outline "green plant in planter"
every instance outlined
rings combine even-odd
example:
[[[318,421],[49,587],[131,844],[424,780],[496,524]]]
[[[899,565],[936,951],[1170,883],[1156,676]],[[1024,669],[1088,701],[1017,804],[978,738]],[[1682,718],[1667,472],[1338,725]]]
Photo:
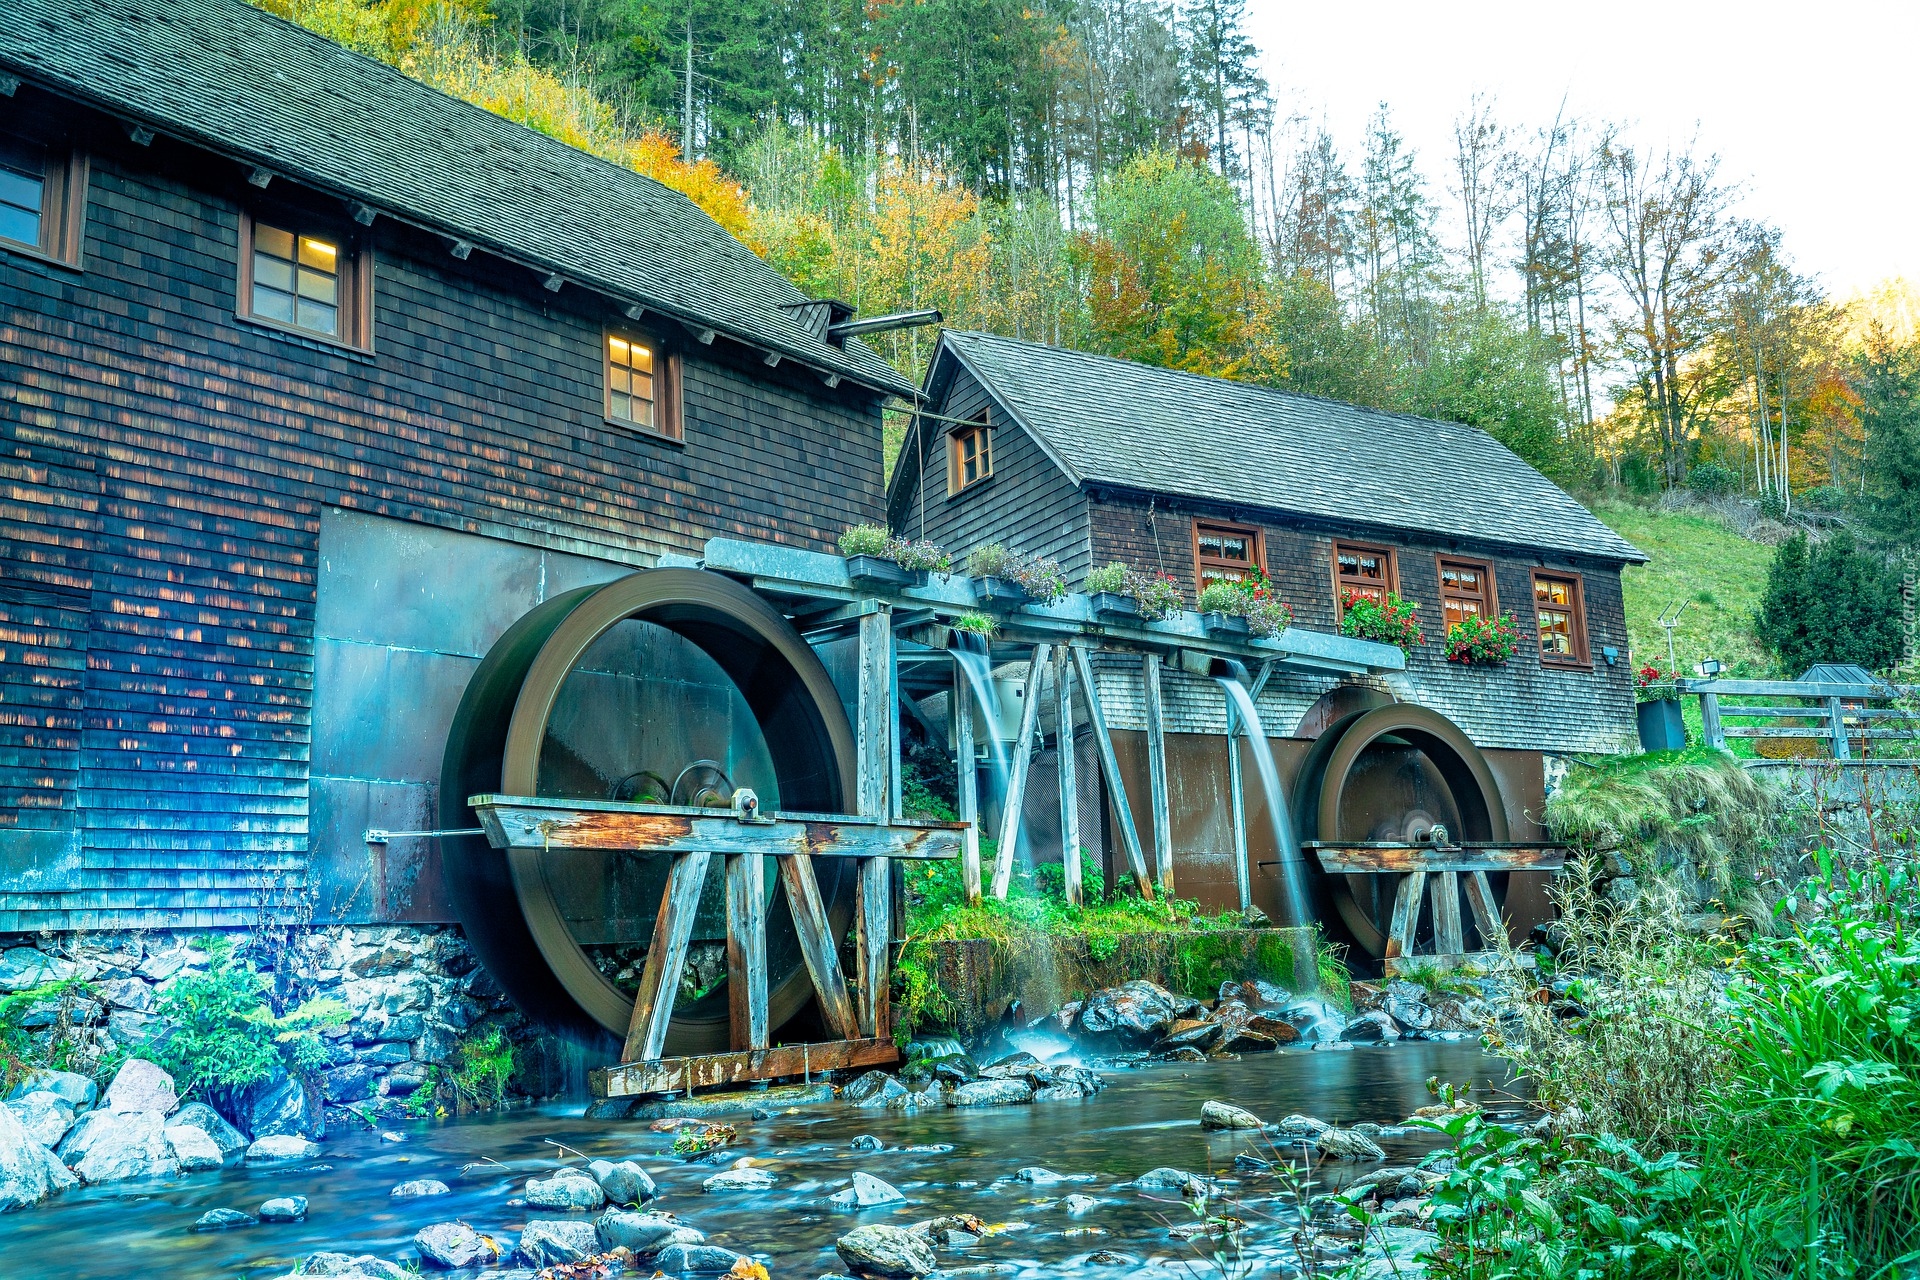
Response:
[[[990,638],[997,631],[998,623],[992,616],[978,612],[969,612],[958,616],[950,625],[953,630]]]
[[[1116,561],[1090,571],[1085,576],[1083,590],[1088,594],[1108,593],[1113,594],[1130,594],[1128,589],[1135,574],[1128,565]]]
[[[973,549],[969,554],[967,562],[967,572],[974,577],[1004,578],[1008,576],[1007,570],[1018,557],[1001,543],[988,543]]]
[[[1247,619],[1251,633],[1257,637],[1272,638],[1292,624],[1292,612],[1289,606],[1278,598],[1269,579],[1259,569],[1251,569],[1244,578],[1237,580],[1216,579],[1202,590],[1198,603],[1201,612],[1215,612]]]
[[[905,570],[945,574],[950,573],[953,566],[952,557],[946,550],[927,540],[910,540],[903,538],[895,538],[890,545],[892,559]]]
[[[1499,665],[1504,663],[1517,651],[1520,638],[1511,614],[1507,612],[1492,620],[1475,614],[1449,626],[1447,636],[1447,662],[1464,665]]]
[[[1636,703],[1660,701],[1678,697],[1678,673],[1663,669],[1656,661],[1637,668],[1634,673],[1634,690]]]
[[[839,536],[837,545],[841,555],[849,557],[864,555],[893,560],[895,539],[888,529],[883,526],[874,524],[860,524],[848,529]]]
[[[1069,593],[1064,572],[1056,561],[1047,558],[1015,552],[998,543],[990,543],[977,548],[968,557],[968,572],[974,577],[999,578],[1017,584],[1034,600],[1047,602],[1059,599]]]
[[[1407,653],[1425,640],[1416,615],[1418,604],[1403,600],[1396,593],[1388,592],[1382,601],[1349,589],[1343,594],[1342,605],[1344,612],[1340,627],[1341,635],[1393,645]]]
[[[1082,588],[1087,594],[1108,593],[1124,595],[1133,600],[1140,616],[1149,621],[1161,620],[1178,612],[1184,607],[1184,601],[1177,583],[1166,574],[1147,574],[1121,562],[1114,562],[1087,573]]]

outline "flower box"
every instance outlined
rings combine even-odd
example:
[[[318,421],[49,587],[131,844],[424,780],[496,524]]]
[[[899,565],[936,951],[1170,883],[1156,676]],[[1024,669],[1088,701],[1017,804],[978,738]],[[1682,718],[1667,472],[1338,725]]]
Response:
[[[1024,604],[1030,597],[1028,591],[1021,585],[1013,580],[994,576],[984,576],[974,579],[976,599],[984,603],[1010,605]]]
[[[1201,615],[1202,624],[1210,636],[1229,639],[1247,637],[1250,632],[1250,624],[1247,617],[1219,612],[1208,612]]]
[[[1139,604],[1131,596],[1117,592],[1094,592],[1089,597],[1090,607],[1097,617],[1106,621],[1136,621],[1140,615]]]
[[[1638,734],[1643,751],[1676,751],[1685,749],[1687,742],[1681,701],[1677,698],[1661,698],[1641,701],[1637,705]]]
[[[899,589],[924,583],[926,576],[924,571],[917,573],[904,569],[893,561],[875,555],[853,555],[845,558],[848,578],[855,586],[870,589]]]

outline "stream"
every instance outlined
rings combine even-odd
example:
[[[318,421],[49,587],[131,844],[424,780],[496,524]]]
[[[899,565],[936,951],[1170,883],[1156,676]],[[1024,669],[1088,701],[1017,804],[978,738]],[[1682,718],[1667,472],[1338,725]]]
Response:
[[[806,1280],[842,1270],[832,1242],[862,1222],[904,1225],[945,1214],[972,1213],[992,1224],[1030,1223],[988,1236],[963,1254],[942,1250],[945,1269],[996,1262],[990,1274],[1008,1277],[1198,1275],[1211,1270],[1200,1254],[1170,1237],[1168,1227],[1193,1221],[1192,1211],[1165,1192],[1156,1202],[1121,1184],[1159,1165],[1233,1178],[1233,1156],[1265,1144],[1255,1135],[1202,1132],[1197,1115],[1207,1098],[1227,1100],[1272,1121],[1295,1111],[1333,1122],[1395,1124],[1430,1099],[1427,1077],[1483,1087],[1505,1080],[1504,1064],[1472,1043],[1404,1042],[1337,1052],[1291,1050],[1226,1061],[1104,1070],[1110,1086],[1087,1100],[912,1114],[831,1102],[737,1123],[741,1139],[728,1156],[750,1156],[779,1179],[771,1191],[704,1194],[699,1183],[727,1164],[685,1163],[666,1153],[671,1139],[642,1121],[586,1121],[578,1103],[456,1120],[393,1125],[399,1143],[370,1132],[334,1132],[311,1164],[221,1171],[170,1180],[76,1188],[41,1206],[0,1217],[0,1276],[87,1280],[147,1275],[175,1280],[266,1280],[319,1249],[411,1261],[413,1232],[431,1223],[459,1219],[511,1246],[527,1218],[565,1215],[510,1205],[526,1179],[567,1160],[549,1139],[587,1156],[638,1159],[661,1187],[653,1208],[671,1210],[725,1247],[761,1258],[776,1280]],[[1284,1241],[1290,1211],[1273,1178],[1251,1174],[1229,1189],[1251,1259],[1292,1259]],[[188,1229],[209,1208],[253,1210],[272,1195],[308,1196],[308,1219],[197,1235]],[[906,1204],[837,1211],[825,1199],[860,1169],[904,1192]],[[440,1179],[453,1189],[447,1196],[391,1202],[389,1188],[411,1179]],[[1409,1163],[1433,1145],[1430,1137],[1381,1137],[1391,1163]],[[1034,1165],[1088,1179],[1044,1187],[1012,1180],[1015,1170]],[[861,1133],[880,1138],[885,1151],[856,1154],[847,1144]],[[1087,1255],[1103,1249],[1135,1261],[1132,1266],[1087,1264]],[[1074,1216],[1058,1201],[1073,1192],[1101,1202]],[[1325,1165],[1323,1173],[1354,1176],[1378,1165]],[[949,1152],[906,1152],[902,1147],[952,1144]]]

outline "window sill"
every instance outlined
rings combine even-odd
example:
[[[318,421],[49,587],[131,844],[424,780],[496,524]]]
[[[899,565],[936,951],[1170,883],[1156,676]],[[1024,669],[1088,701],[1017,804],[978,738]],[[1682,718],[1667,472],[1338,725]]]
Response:
[[[659,429],[609,415],[603,415],[603,421],[607,426],[663,443],[685,448],[686,442],[684,434],[672,434]]]
[[[1591,659],[1584,660],[1572,659],[1550,659],[1543,656],[1541,660],[1541,666],[1543,670],[1560,670],[1584,672],[1590,672],[1594,669]]]
[[[84,274],[85,268],[79,263],[66,260],[47,253],[34,246],[28,245],[22,242],[0,239],[0,250],[13,255],[38,263],[54,267],[77,274]]]
[[[991,485],[996,475],[990,474],[975,481],[958,490],[949,493],[945,498],[945,502],[951,503],[974,494]]]
[[[236,313],[235,319],[243,325],[261,330],[281,338],[293,340],[330,354],[340,354],[371,364],[375,362],[374,351],[369,347],[363,347],[292,326],[243,314]]]

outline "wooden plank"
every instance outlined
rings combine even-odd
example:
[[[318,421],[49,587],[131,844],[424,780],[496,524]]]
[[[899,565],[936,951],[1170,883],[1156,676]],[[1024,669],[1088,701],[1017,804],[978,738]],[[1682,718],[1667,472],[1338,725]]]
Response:
[[[1703,736],[1708,746],[1718,750],[1726,750],[1725,734],[1723,730],[1722,710],[1719,706],[1717,694],[1705,693],[1700,696],[1703,732]]]
[[[952,713],[955,735],[957,811],[959,820],[967,825],[961,837],[961,851],[963,890],[967,903],[978,906],[982,897],[982,875],[978,823],[978,774],[975,757],[974,732],[974,698],[964,668],[956,660],[953,665]]]
[[[1833,758],[1837,760],[1845,760],[1851,757],[1851,750],[1847,735],[1842,704],[1840,698],[1834,697],[1826,700],[1826,710],[1829,724]]]
[[[1485,950],[1452,956],[1424,955],[1385,958],[1382,963],[1384,975],[1389,978],[1426,970],[1451,970],[1469,968],[1488,973],[1515,970],[1532,970],[1536,968],[1535,956],[1530,951],[1510,952]]]
[[[657,1059],[664,1047],[710,855],[702,850],[675,856],[656,919],[623,1052],[623,1060],[632,1061]]]
[[[886,1039],[891,1034],[890,1015],[890,932],[891,864],[886,858],[872,858],[859,863],[856,887],[857,967],[861,979],[857,1012],[861,1036]]]
[[[1509,940],[1506,927],[1484,871],[1474,870],[1464,873],[1464,887],[1475,924],[1481,936],[1483,946],[1490,948],[1507,944]]]
[[[726,859],[726,888],[728,923],[727,947],[730,1041],[735,1049],[765,1049],[770,1042],[764,870],[763,858],[752,855],[729,855]]]
[[[1071,905],[1080,906],[1084,901],[1081,860],[1076,767],[1074,744],[1071,687],[1071,665],[1066,645],[1062,645],[1055,650],[1053,668],[1056,719],[1057,765],[1064,896]]]
[[[888,814],[892,764],[893,684],[891,612],[883,606],[859,618],[858,643],[858,705],[856,709],[857,813],[862,817],[878,819]]]
[[[918,821],[889,823],[844,815],[781,814],[745,821],[729,811],[606,802],[484,795],[470,801],[491,845],[497,848],[614,850],[651,853],[679,853],[697,850],[721,854],[789,855],[937,859],[958,856],[962,824]]]
[[[1226,704],[1228,773],[1233,865],[1239,908],[1243,913],[1251,905],[1243,769],[1239,749],[1238,712],[1230,697]]]
[[[1413,955],[1413,945],[1417,933],[1427,872],[1416,870],[1406,874],[1397,885],[1386,950],[1387,958]]]
[[[1825,740],[1830,738],[1830,728],[1825,722],[1798,727],[1760,727],[1728,726],[1723,732],[1729,737]],[[1913,740],[1920,737],[1920,729],[1866,729],[1849,727],[1845,734],[1851,740]]]
[[[1156,875],[1161,893],[1170,896],[1174,891],[1174,876],[1163,705],[1160,683],[1161,658],[1157,653],[1143,654],[1143,673],[1152,833]]]
[[[1095,739],[1098,759],[1108,790],[1112,809],[1119,827],[1122,845],[1141,897],[1150,900],[1154,897],[1152,883],[1111,738],[1108,732],[1090,664],[1084,647],[1076,645],[1070,648],[1088,712],[1089,723]]]
[[[1465,951],[1460,912],[1459,871],[1446,870],[1433,875],[1430,889],[1434,921],[1435,949],[1439,954],[1452,955]]]
[[[590,1073],[590,1087],[596,1096],[612,1098],[641,1096],[762,1081],[867,1066],[884,1066],[899,1062],[899,1050],[882,1038],[811,1043],[626,1064]]]
[[[857,1023],[826,912],[823,907],[810,857],[803,854],[780,859],[780,872],[803,955],[829,1028],[845,1039],[857,1039]]]
[[[996,899],[1004,900],[1008,893],[1020,827],[1038,722],[1041,676],[1048,663],[1051,646],[1044,643],[1035,645],[1031,655],[1024,693],[1021,721],[1009,764],[1010,771],[999,833],[991,892]]]
[[[1685,695],[1711,693],[1721,696],[1779,696],[1824,699],[1830,697],[1868,701],[1883,701],[1906,694],[1913,686],[1899,686],[1888,683],[1863,684],[1831,682],[1814,682],[1686,678],[1678,682],[1678,690]]]
[[[1373,874],[1414,871],[1470,871],[1557,870],[1564,866],[1567,850],[1563,847],[1463,848],[1437,849],[1430,846],[1403,845],[1377,847],[1360,844],[1346,845],[1308,844],[1309,849],[1328,873]]]

